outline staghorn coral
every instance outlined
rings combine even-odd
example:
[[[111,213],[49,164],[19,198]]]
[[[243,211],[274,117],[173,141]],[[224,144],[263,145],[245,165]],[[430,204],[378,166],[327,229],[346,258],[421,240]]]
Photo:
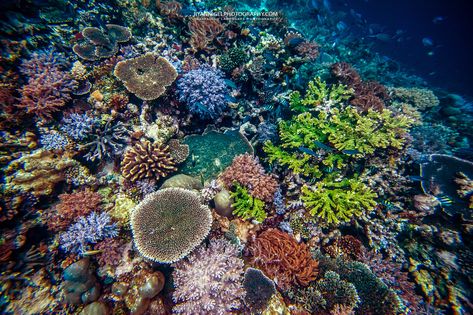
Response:
[[[134,58],[118,62],[116,66],[115,65],[114,75],[123,82],[128,91],[134,94],[141,99],[146,100],[152,100],[156,99],[164,93],[167,86],[171,85],[177,77],[177,73],[176,70],[172,64],[164,58],[152,53],[145,53],[147,54]]]
[[[52,212],[47,221],[48,229],[55,231],[65,230],[70,224],[74,220],[79,217],[88,215],[91,211],[99,210],[102,199],[100,194],[87,189],[85,190],[68,194],[67,193],[59,195],[60,202],[53,208],[54,212]]]
[[[59,150],[65,150],[70,144],[69,140],[63,135],[57,132],[52,132],[50,133],[42,134],[40,138],[40,143],[42,147],[46,150],[52,151]]]
[[[268,276],[274,280],[279,288],[286,289],[294,285],[306,286],[312,281],[316,279],[318,272],[318,262],[313,259],[306,244],[297,242],[292,236],[279,230],[270,228],[261,233],[249,247],[251,255],[251,264],[262,270]]]
[[[23,156],[11,162],[5,170],[6,175],[4,188],[6,193],[19,191],[30,192],[36,197],[52,195],[56,185],[65,179],[65,172],[70,168],[80,164],[66,155],[58,155],[50,151],[39,149]]]
[[[176,288],[173,294],[173,299],[176,304],[172,311],[177,314],[228,314],[238,310],[242,304],[242,301],[245,295],[245,291],[242,285],[243,280],[244,264],[242,259],[238,257],[239,254],[238,247],[223,239],[211,240],[208,247],[202,245],[192,252],[187,258],[176,263],[173,275],[174,283]]]
[[[226,168],[219,178],[229,190],[235,183],[237,183],[248,189],[248,190],[252,196],[266,202],[272,202],[275,194],[278,188],[278,182],[270,175],[265,174],[265,170],[260,164],[258,159],[247,153],[245,154],[236,156],[230,166]]]
[[[210,50],[214,49],[212,43],[217,36],[225,29],[218,19],[212,18],[207,18],[205,19],[190,19],[188,26],[190,32],[190,36],[189,43],[191,46],[193,51],[197,52],[201,50]]]
[[[227,107],[226,96],[228,92],[228,88],[221,71],[213,68],[207,65],[203,65],[197,69],[185,73],[177,82],[177,86],[179,93],[179,101],[186,103],[191,113],[195,114],[203,118],[218,118]]]
[[[121,165],[121,173],[126,179],[132,182],[145,179],[153,179],[157,180],[178,169],[174,165],[176,164],[169,152],[169,148],[167,145],[157,144],[146,140],[137,143],[125,152]]]
[[[234,202],[231,206],[233,209],[233,214],[245,220],[248,219],[253,219],[258,222],[262,222],[266,219],[267,215],[265,211],[264,212],[265,203],[259,199],[255,198],[249,194],[247,189],[237,184],[235,187],[235,191],[230,193],[231,198],[233,198]]]
[[[60,130],[66,134],[70,137],[75,140],[83,140],[91,133],[96,121],[94,118],[90,117],[86,114],[71,113],[68,117],[64,117]]]
[[[356,179],[345,179],[339,182],[336,182],[329,179],[325,179],[312,186],[303,186],[301,199],[306,207],[313,216],[317,216],[329,223],[339,224],[342,221],[348,222],[355,216],[360,216],[365,212],[373,210],[376,205],[375,199],[377,196],[370,188],[360,181]]]
[[[103,125],[96,126],[89,141],[79,148],[88,150],[88,153],[84,157],[88,160],[92,161],[105,159],[122,153],[126,146],[126,144],[129,140],[129,131],[125,125],[121,122],[112,123],[112,120],[109,120]]]
[[[19,89],[21,96],[20,102],[17,106],[26,110],[26,112],[44,120],[48,120],[52,119],[52,115],[60,110],[71,98],[70,93],[75,89],[76,81],[72,79],[68,72],[62,70],[61,61],[62,56],[53,50],[43,51],[37,53],[33,53],[31,58],[23,63],[20,70],[23,74],[28,76],[28,83]]]
[[[133,239],[138,250],[144,257],[157,262],[170,263],[174,262],[188,255],[195,247],[199,245],[209,232],[212,221],[211,211],[207,206],[201,205],[199,196],[195,193],[191,191],[179,188],[166,188],[148,195],[135,208],[131,214],[131,225],[133,233]]]

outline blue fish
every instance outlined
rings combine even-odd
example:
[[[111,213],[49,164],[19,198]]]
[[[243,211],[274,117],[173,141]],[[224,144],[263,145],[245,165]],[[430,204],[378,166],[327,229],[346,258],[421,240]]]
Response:
[[[237,103],[237,99],[229,95],[225,95],[225,98],[228,102]]]
[[[314,144],[318,147],[327,151],[333,151],[333,148],[319,141],[314,141]]]
[[[225,81],[226,85],[233,89],[237,89],[237,88],[236,84],[232,81],[227,79],[223,80]]]
[[[353,155],[361,153],[358,150],[354,149],[355,150],[342,150],[342,153],[349,155]]]
[[[308,148],[302,146],[301,145],[298,149],[302,152],[310,155],[318,157],[319,155],[312,150]]]
[[[203,112],[208,113],[211,117],[212,115],[212,114],[208,108],[203,105],[203,104],[199,102],[195,102],[194,104]]]
[[[411,175],[409,176],[408,176],[411,181],[422,181],[426,179],[421,176],[417,175]]]
[[[423,39],[422,37],[422,44],[426,47],[432,47],[434,46],[434,42],[433,42],[432,38],[428,37],[424,37]]]
[[[441,195],[439,196],[435,196],[435,198],[439,201],[442,206],[448,206],[452,205],[453,201],[452,200],[449,196],[445,195]]]
[[[438,24],[445,21],[448,18],[444,16],[437,16],[433,18],[432,21],[434,24]]]

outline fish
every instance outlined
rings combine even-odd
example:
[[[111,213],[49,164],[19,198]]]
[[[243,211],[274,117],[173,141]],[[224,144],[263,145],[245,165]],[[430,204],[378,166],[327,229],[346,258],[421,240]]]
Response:
[[[227,94],[226,96],[225,94],[225,98],[228,102],[237,103],[237,99]]]
[[[400,208],[391,202],[392,201],[387,200],[383,200],[381,203],[382,205],[386,207],[387,210],[391,210],[398,209]]]
[[[341,32],[347,29],[348,27],[343,21],[339,21],[336,25],[336,28]]]
[[[225,81],[226,85],[233,89],[237,89],[237,88],[236,84],[232,81],[227,79],[223,80]]]
[[[448,206],[452,205],[453,202],[451,198],[447,195],[441,195],[439,196],[435,196],[435,198],[439,201],[442,206]]]
[[[433,24],[439,24],[445,21],[448,18],[445,16],[437,16],[433,18],[432,21]]]
[[[349,155],[353,155],[361,153],[358,150],[354,149],[355,150],[342,150],[342,153]]]
[[[369,35],[368,36],[368,37],[377,39],[378,40],[385,42],[389,42],[392,38],[392,36],[388,34],[384,33],[377,33],[379,34]]]
[[[335,150],[331,147],[319,141],[314,141],[314,144],[318,147],[327,151],[332,151]]]
[[[425,178],[421,176],[417,175],[412,175],[408,176],[411,181],[421,181],[425,180]]]
[[[291,47],[295,47],[304,42],[305,41],[304,39],[300,37],[295,37],[297,38],[291,38],[293,39],[289,40],[288,45]]]
[[[199,102],[195,102],[194,104],[203,112],[205,112],[211,115],[211,111],[210,113],[209,109]]]
[[[301,147],[300,145],[298,149],[302,152],[316,157],[320,156],[317,153],[310,149],[302,146]]]
[[[263,109],[267,111],[270,111],[274,109],[274,104],[270,103],[272,104],[266,104],[262,106],[262,110]]]
[[[434,46],[434,42],[433,42],[432,38],[428,37],[424,37],[423,39],[422,37],[422,44],[426,47],[432,47]]]

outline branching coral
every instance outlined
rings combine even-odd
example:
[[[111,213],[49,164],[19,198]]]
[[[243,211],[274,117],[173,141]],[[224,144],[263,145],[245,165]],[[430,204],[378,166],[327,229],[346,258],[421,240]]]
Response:
[[[133,182],[145,179],[158,179],[166,176],[171,172],[177,170],[174,159],[170,155],[168,146],[154,143],[146,140],[137,143],[126,152],[121,163],[121,171],[123,176],[127,179]]]
[[[227,106],[226,96],[228,92],[228,88],[221,71],[206,65],[186,73],[177,81],[177,85],[179,92],[179,101],[186,103],[191,113],[193,113],[203,118],[218,118],[226,108]]]
[[[88,244],[94,244],[106,238],[114,237],[118,235],[117,227],[115,223],[112,223],[110,217],[107,213],[103,212],[99,214],[96,212],[92,212],[86,217],[80,217],[78,221],[71,226],[70,226],[68,230],[60,235],[60,244],[62,249],[67,252],[74,252],[82,255],[86,252]]]
[[[193,252],[185,259],[178,262],[175,267],[173,274],[174,283],[176,288],[173,294],[173,298],[177,305],[172,310],[177,314],[197,314],[201,315],[208,314],[228,314],[239,309],[245,294],[245,291],[242,285],[243,279],[243,260],[239,257],[239,252],[237,247],[224,239],[219,239],[211,241],[208,247],[202,245]]]
[[[68,117],[63,117],[63,123],[60,129],[70,137],[75,140],[82,140],[86,138],[91,132],[96,122],[97,121],[86,114],[71,113]]]
[[[188,27],[191,35],[190,38],[189,43],[195,52],[202,50],[209,50],[213,49],[212,41],[225,29],[218,19],[212,18],[206,19],[191,19],[188,24]]]
[[[237,184],[235,187],[235,191],[230,194],[234,201],[232,205],[233,209],[233,214],[243,219],[253,219],[259,222],[263,222],[267,215],[264,210],[265,204],[262,200],[256,198],[249,194],[247,189]]]
[[[166,188],[148,195],[143,200],[131,213],[131,224],[135,244],[141,254],[148,259],[159,262],[168,263],[174,262],[188,255],[195,247],[199,245],[209,232],[212,221],[211,211],[207,206],[201,205],[199,196],[195,193],[191,191],[179,188]]]
[[[31,58],[23,63],[20,70],[24,74],[28,76],[28,83],[19,90],[21,97],[20,102],[17,106],[24,109],[29,113],[46,120],[50,120],[53,114],[58,111],[71,99],[70,94],[75,89],[76,83],[70,76],[68,72],[62,70],[60,60],[61,56],[52,50],[34,53]]]
[[[259,160],[249,154],[246,154],[235,157],[231,165],[221,174],[220,179],[229,190],[235,183],[235,182],[247,188],[253,197],[260,199],[266,202],[273,202],[275,192],[278,188],[278,184],[274,177],[270,175],[266,175],[264,169],[259,162]]]
[[[260,269],[267,275],[275,281],[278,286],[283,289],[287,289],[293,285],[307,286],[312,281],[316,279],[318,272],[318,262],[313,259],[307,246],[305,243],[298,243],[292,236],[277,229],[268,229],[261,233],[249,247],[251,255],[251,263]]]
[[[104,124],[95,128],[90,141],[80,147],[82,149],[88,149],[89,151],[85,156],[86,159],[91,161],[100,160],[112,157],[112,156],[121,154],[125,148],[129,138],[129,131],[122,122],[113,122],[110,120]]]
[[[164,93],[167,86],[171,85],[177,77],[177,72],[173,65],[164,58],[152,53],[148,53],[139,57],[118,62],[114,71],[114,75],[122,81],[127,89],[129,91],[141,99],[146,100],[152,100],[156,99]]]
[[[360,216],[365,212],[373,210],[376,205],[375,199],[377,196],[372,190],[359,180],[355,179],[345,179],[339,182],[328,179],[316,183],[313,187],[303,186],[301,199],[304,203],[304,206],[308,209],[313,216],[317,216],[329,223],[333,223],[337,224],[343,221],[350,221],[355,216]]]
[[[63,194],[59,195],[60,202],[55,206],[54,211],[51,216],[48,217],[47,224],[49,229],[53,231],[58,231],[66,229],[72,221],[81,216],[85,216],[95,210],[99,210],[100,205],[102,200],[101,195],[90,190],[85,190],[83,191],[67,194]]]

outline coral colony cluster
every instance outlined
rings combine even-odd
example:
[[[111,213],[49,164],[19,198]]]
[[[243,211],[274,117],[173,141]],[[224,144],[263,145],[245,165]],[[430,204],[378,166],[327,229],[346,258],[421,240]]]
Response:
[[[320,8],[323,19],[308,18],[305,7],[267,1],[265,10],[277,13],[273,18],[230,20],[211,12],[262,11],[251,7],[252,1],[54,1],[45,7],[31,0],[27,12],[9,11],[10,19],[1,22],[0,75],[1,132],[0,269],[1,289],[0,314],[319,314],[323,315],[472,314],[473,258],[472,250],[473,167],[471,149],[473,117],[460,96],[426,86],[421,79],[390,66],[364,43],[346,35],[335,45],[329,39],[341,15]],[[204,12],[210,13],[205,19],[197,16]]]

